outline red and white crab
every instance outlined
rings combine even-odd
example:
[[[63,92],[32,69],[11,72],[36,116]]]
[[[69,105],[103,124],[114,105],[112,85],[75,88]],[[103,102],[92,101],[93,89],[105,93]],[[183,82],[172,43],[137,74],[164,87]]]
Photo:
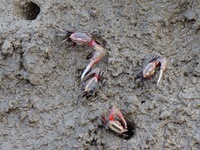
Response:
[[[166,57],[162,57],[162,59],[159,55],[158,57],[156,57],[149,61],[148,64],[147,64],[144,66],[142,71],[138,74],[136,78],[141,78],[142,80],[143,81],[147,79],[150,79],[155,73],[157,67],[160,67],[160,72],[159,77],[157,81],[157,86],[158,86],[160,82],[163,75],[163,73],[166,69],[167,67],[168,61]],[[142,73],[142,76],[139,74]]]
[[[118,134],[122,134],[128,131],[127,128],[127,124],[121,112],[114,106],[113,106],[110,113],[108,117],[108,118],[107,120],[105,114],[102,114],[102,120],[104,127],[108,128],[114,132]]]

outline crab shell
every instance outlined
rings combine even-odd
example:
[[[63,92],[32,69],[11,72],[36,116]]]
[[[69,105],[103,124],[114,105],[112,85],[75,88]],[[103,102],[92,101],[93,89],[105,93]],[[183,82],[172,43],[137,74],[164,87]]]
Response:
[[[144,68],[142,73],[144,78],[147,78],[155,74],[155,69],[157,64],[154,62],[150,62],[152,63],[147,64]]]
[[[75,32],[71,34],[70,37],[71,40],[78,45],[84,45],[89,44],[92,40],[92,39],[88,34],[80,32]]]

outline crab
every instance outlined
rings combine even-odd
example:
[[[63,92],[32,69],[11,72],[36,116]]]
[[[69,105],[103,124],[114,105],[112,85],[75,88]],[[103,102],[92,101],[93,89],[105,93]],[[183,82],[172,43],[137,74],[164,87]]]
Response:
[[[138,78],[140,73],[142,73],[142,81],[146,80],[147,79],[151,79],[151,78],[155,73],[157,67],[160,67],[160,72],[159,77],[157,81],[157,86],[158,86],[160,82],[163,75],[163,72],[166,70],[168,62],[166,57],[162,57],[162,58],[159,56],[158,56],[154,58],[148,62],[149,63],[144,66],[142,71],[138,74],[136,78]]]
[[[105,73],[106,72],[101,72],[100,68],[98,67],[94,69],[84,77],[83,81],[91,77],[92,76],[93,76],[92,78],[88,80],[84,89],[84,92],[79,95],[78,98],[79,100],[82,97],[89,97],[94,95],[99,86],[99,82],[102,81],[102,78]]]
[[[73,42],[74,45],[76,45],[76,44],[81,46],[83,45],[87,45],[91,47],[95,50],[94,54],[86,68],[83,72],[81,76],[81,80],[83,80],[84,76],[92,69],[94,65],[98,63],[102,58],[104,58],[107,52],[106,51],[101,45],[90,37],[87,33],[79,32],[69,32],[63,31],[65,32],[65,36],[66,38],[61,42],[69,41]]]
[[[107,128],[108,128],[114,132],[120,135],[121,135],[128,131],[127,128],[127,124],[121,112],[114,106],[113,106],[109,115],[108,119],[106,119],[105,114],[102,114],[102,122],[104,127]]]

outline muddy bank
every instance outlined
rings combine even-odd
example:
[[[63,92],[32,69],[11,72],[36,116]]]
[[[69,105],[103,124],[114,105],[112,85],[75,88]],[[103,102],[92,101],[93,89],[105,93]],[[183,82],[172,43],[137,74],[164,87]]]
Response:
[[[200,2],[196,0],[192,1],[184,0],[159,2],[155,1],[148,2],[142,1],[75,1],[55,1],[35,0],[31,2],[26,0],[3,0],[0,9],[0,83],[0,149],[9,149],[182,149],[200,149],[200,133],[199,129],[200,119],[200,23]],[[60,43],[64,39],[58,36],[57,27],[65,30],[91,33],[96,40],[103,44],[108,53],[106,58],[100,62],[99,66],[107,70],[105,78],[95,98],[78,100],[77,98],[83,88],[80,79],[81,73],[89,62],[88,58],[94,50],[85,46],[73,47],[66,43]],[[100,117],[103,111],[107,111],[112,105],[116,105],[123,113],[127,121],[135,127],[135,134],[129,140],[125,140],[99,126],[101,122]],[[147,86],[139,87],[134,81],[137,72],[141,70],[142,66],[156,55],[166,56],[169,60],[169,65],[159,86],[155,87],[158,73],[154,79],[146,82]]]

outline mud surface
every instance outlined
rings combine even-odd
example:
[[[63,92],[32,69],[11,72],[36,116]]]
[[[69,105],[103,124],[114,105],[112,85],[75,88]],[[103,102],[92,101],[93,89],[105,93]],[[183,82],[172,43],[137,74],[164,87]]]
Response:
[[[144,1],[121,0],[103,1],[93,0],[87,1],[71,0],[59,1],[35,0],[31,2],[26,0],[1,0],[0,11],[0,120],[0,149],[4,150],[13,149],[86,149],[94,150],[99,149],[175,149],[186,150],[191,149],[195,150],[200,149],[200,42],[200,0],[192,0]],[[57,27],[65,30],[91,33],[93,37],[103,44],[108,53],[106,58],[98,65],[107,71],[105,78],[94,98],[77,100],[78,96],[81,92],[82,86],[80,76],[89,61],[89,56],[93,53],[93,49],[83,46],[72,47],[67,43],[60,43],[64,39],[58,35]],[[135,130],[134,135],[128,140],[122,139],[104,128],[100,127],[101,122],[100,117],[103,112],[108,110],[114,105],[120,108],[131,128]],[[165,56],[169,59],[169,64],[160,85],[156,88],[157,72],[154,79],[146,82],[146,86],[141,87],[133,80],[137,74],[148,61],[156,55]]]

